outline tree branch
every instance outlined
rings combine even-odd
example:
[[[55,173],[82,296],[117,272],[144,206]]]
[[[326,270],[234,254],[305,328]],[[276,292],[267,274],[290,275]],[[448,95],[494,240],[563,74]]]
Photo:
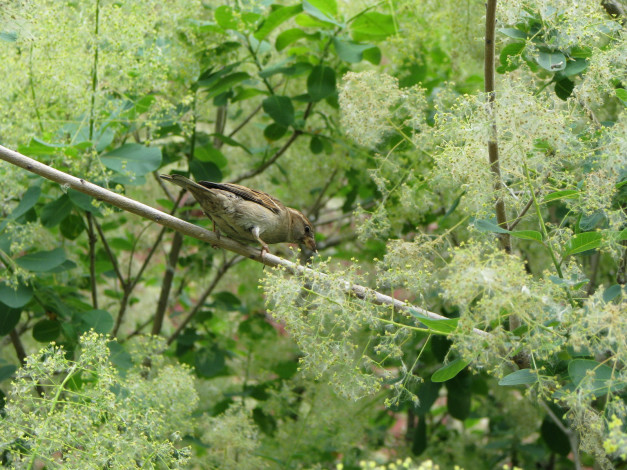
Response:
[[[16,352],[17,357],[21,364],[24,365],[26,357],[27,356],[19,335],[16,329],[14,328],[9,333],[11,341],[13,345]]]
[[[175,230],[185,235],[196,238],[213,246],[228,250],[271,267],[276,267],[280,266],[290,273],[295,274],[305,273],[324,278],[325,274],[278,257],[264,251],[263,255],[258,247],[247,246],[225,237],[218,238],[216,234],[201,227],[182,220],[134,200],[108,190],[87,181],[62,172],[0,145],[0,159],[73,189],[132,213],[148,219]],[[359,298],[368,300],[379,305],[388,305],[399,311],[407,312],[414,311],[433,319],[446,319],[446,317],[419,307],[414,306],[360,285],[355,285],[345,281],[341,283],[343,290]],[[485,337],[490,337],[489,333],[478,329],[474,329],[475,333]]]
[[[264,171],[283,155],[283,154],[291,145],[302,133],[302,131],[297,129],[293,131],[292,135],[280,149],[276,151],[274,155],[265,162],[258,167],[249,171],[245,172],[229,182],[233,183],[239,183],[244,180],[251,178],[263,172]]]
[[[92,304],[94,309],[98,309],[98,305],[97,288],[95,270],[95,245],[97,240],[94,231],[92,218],[92,214],[88,211],[86,214],[88,225],[87,223],[88,233],[89,250],[90,270],[90,280],[92,300]]]
[[[495,86],[495,42],[496,8],[497,0],[488,0],[486,4],[486,20],[484,70],[485,76],[485,85],[484,90],[488,97],[488,112],[491,123],[491,131],[488,143],[488,148],[490,167],[495,179],[494,183],[494,187],[496,194],[495,211],[498,225],[507,231],[507,219],[505,207],[502,195],[503,184],[500,169],[496,119],[494,113],[494,107],[496,99]],[[511,239],[509,233],[500,233],[498,236],[502,247],[507,253],[511,253]]]
[[[168,258],[166,270],[164,277],[153,324],[152,333],[154,335],[158,335],[160,334],[165,314],[176,267],[183,243],[183,236],[180,232],[176,232],[173,238],[171,249]]]
[[[213,280],[200,297],[191,311],[167,340],[167,344],[171,344],[185,328],[204,304],[207,298],[212,292],[226,272],[234,265],[243,259],[239,255],[235,255],[230,260],[225,262],[218,270]]]
[[[127,282],[118,265],[118,261],[112,251],[108,241],[104,234],[100,225],[95,219],[93,224],[95,225],[105,250],[110,260],[116,275],[120,281],[123,289],[126,289]]]

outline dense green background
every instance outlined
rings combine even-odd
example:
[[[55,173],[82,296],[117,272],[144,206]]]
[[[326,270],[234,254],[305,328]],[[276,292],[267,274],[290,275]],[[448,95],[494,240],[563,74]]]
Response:
[[[482,1],[252,2],[52,0],[0,2],[0,143],[47,164],[211,229],[192,197],[159,180],[158,173],[178,172],[199,180],[236,182],[267,192],[307,214],[316,225],[319,256],[273,245],[273,252],[327,273],[327,278],[288,275],[167,230],[3,162],[0,166],[0,390],[6,399],[0,422],[0,459],[17,468],[324,468],[359,468],[409,458],[408,469],[430,459],[443,468],[489,469],[505,465],[533,468],[623,467],[627,452],[625,391],[627,169],[624,2],[512,1],[497,4],[495,105],[490,107],[483,92],[485,7]],[[434,322],[415,309],[406,315],[345,294],[345,280],[368,286],[449,318]],[[488,140],[499,146],[501,190],[488,162]],[[507,229],[494,218],[497,198],[505,203]],[[498,241],[511,235],[511,255]]]

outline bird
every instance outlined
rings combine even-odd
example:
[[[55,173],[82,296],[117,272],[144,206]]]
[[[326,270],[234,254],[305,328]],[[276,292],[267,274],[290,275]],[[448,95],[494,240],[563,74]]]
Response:
[[[257,242],[262,246],[261,254],[270,252],[268,244],[288,242],[300,244],[315,252],[316,248],[313,225],[303,213],[295,209],[285,206],[282,202],[266,193],[237,184],[202,181],[195,182],[179,174],[168,175],[162,174],[161,178],[188,190],[198,202],[206,215],[210,218],[219,237],[221,232],[231,238],[244,243]]]

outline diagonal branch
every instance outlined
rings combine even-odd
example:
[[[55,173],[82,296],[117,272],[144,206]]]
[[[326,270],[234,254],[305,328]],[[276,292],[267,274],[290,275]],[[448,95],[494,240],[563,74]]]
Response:
[[[281,267],[291,274],[307,274],[326,278],[325,274],[278,257],[266,252],[262,254],[258,247],[247,246],[225,237],[218,238],[216,234],[198,226],[177,218],[139,202],[108,190],[82,179],[65,173],[4,147],[0,145],[0,159],[68,187],[115,206],[121,209],[151,220],[181,233],[198,239],[216,247],[220,247],[271,267]],[[429,318],[442,320],[447,318],[438,314],[416,306],[411,305],[363,286],[344,281],[342,285],[344,291],[359,298],[369,300],[375,304],[392,306],[396,311],[411,312],[416,312]],[[478,329],[472,329],[475,333],[484,337],[490,337],[489,333]]]

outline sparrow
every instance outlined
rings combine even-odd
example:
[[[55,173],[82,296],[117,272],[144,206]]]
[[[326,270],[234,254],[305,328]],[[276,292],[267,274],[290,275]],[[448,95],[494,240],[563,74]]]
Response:
[[[179,174],[167,175],[161,174],[161,178],[188,190],[200,204],[204,212],[214,222],[214,229],[220,237],[220,231],[239,242],[258,242],[262,247],[262,256],[264,251],[269,252],[268,244],[288,242],[301,244],[316,252],[313,224],[300,211],[287,207],[277,199],[263,192],[232,183],[218,183],[206,181],[195,182]]]

